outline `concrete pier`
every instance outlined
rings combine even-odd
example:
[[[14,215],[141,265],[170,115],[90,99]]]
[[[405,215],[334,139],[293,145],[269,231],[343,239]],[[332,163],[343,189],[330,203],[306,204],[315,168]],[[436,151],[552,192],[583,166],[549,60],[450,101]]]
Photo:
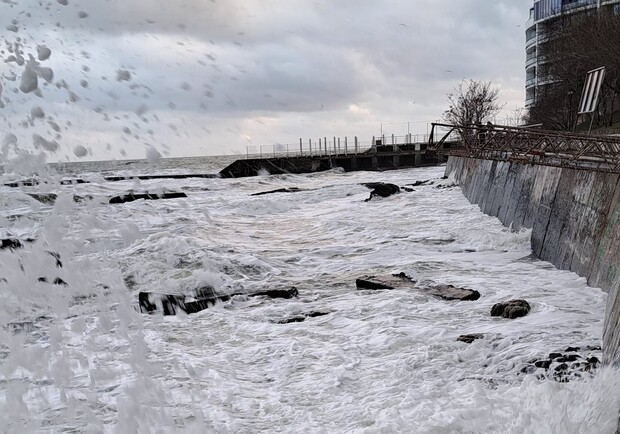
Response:
[[[442,148],[428,152],[426,143],[418,143],[416,144],[407,144],[375,146],[364,152],[345,153],[330,155],[321,154],[315,155],[280,156],[276,155],[264,158],[249,158],[237,160],[220,172],[220,176],[227,178],[254,176],[262,172],[273,174],[296,173],[312,173],[337,168],[341,168],[347,171],[367,170],[371,171],[435,165],[446,162],[447,152],[450,148],[451,143],[445,143]]]

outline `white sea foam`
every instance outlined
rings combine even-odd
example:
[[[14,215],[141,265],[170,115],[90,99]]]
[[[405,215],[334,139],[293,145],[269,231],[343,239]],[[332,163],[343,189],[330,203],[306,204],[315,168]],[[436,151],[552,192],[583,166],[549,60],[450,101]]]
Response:
[[[0,322],[33,321],[33,332],[12,333],[0,328],[0,394],[0,425],[10,430],[143,431],[234,432],[613,433],[620,405],[618,372],[610,368],[567,384],[520,373],[525,363],[570,346],[599,345],[607,295],[573,273],[561,271],[531,257],[528,232],[514,233],[467,202],[458,188],[415,187],[415,191],[364,203],[370,192],[361,182],[386,181],[401,185],[442,176],[442,168],[393,171],[270,176],[240,179],[191,179],[106,182],[95,175],[97,169],[90,162],[91,173],[76,174],[93,182],[71,186],[1,187],[6,233],[38,240],[22,250],[0,252],[2,302]],[[209,285],[222,292],[297,286],[299,299],[279,300],[237,297],[194,315],[174,317],[144,316],[135,311],[138,291],[183,291]],[[478,289],[483,297],[474,302],[446,302],[414,290],[356,291],[355,278],[364,274],[402,271],[418,279]],[[104,198],[127,191],[183,190],[189,198],[108,205]],[[515,297],[528,299],[533,309],[528,316],[512,321],[489,316],[492,304]],[[40,204],[24,192],[53,191],[60,194],[54,205]],[[298,323],[278,324],[282,320],[312,312],[330,313]],[[140,163],[116,163],[115,173],[141,173]],[[468,345],[455,340],[464,333],[485,333],[485,338]],[[299,187],[300,192],[254,196],[250,194],[285,187]],[[39,276],[64,278],[67,288],[36,282]],[[61,253],[62,270],[45,250]],[[75,203],[73,195],[94,199]],[[23,215],[11,221],[9,213]]]

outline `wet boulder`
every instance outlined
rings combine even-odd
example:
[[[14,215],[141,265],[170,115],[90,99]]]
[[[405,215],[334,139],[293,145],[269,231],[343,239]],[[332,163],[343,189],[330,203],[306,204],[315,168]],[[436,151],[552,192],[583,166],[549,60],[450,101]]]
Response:
[[[482,334],[474,333],[476,334],[472,334],[460,335],[457,339],[457,341],[463,342],[469,344],[470,344],[475,340],[481,339],[485,336]]]
[[[80,178],[72,178],[68,179],[64,179],[60,181],[60,184],[63,185],[72,185],[79,184],[90,183],[90,182]]]
[[[453,300],[472,301],[476,300],[480,298],[480,294],[478,291],[464,288],[456,287],[452,285],[434,285],[423,290],[432,295],[448,300]]]
[[[406,184],[406,186],[413,187],[428,185],[434,184],[433,183],[433,181],[429,180],[423,180],[425,181],[419,180],[412,183]]]
[[[480,293],[474,290],[442,284],[424,286],[419,284],[404,273],[379,276],[366,276],[356,279],[356,285],[357,289],[364,289],[377,290],[386,289],[405,288],[418,289],[425,293],[447,300],[455,300],[472,301],[480,298]]]
[[[235,295],[246,295],[251,297],[264,296],[271,298],[279,298],[288,299],[293,298],[298,296],[298,290],[294,287],[287,289],[275,289],[255,292],[244,294],[245,293],[232,294]]]
[[[513,319],[527,315],[531,309],[529,303],[522,299],[515,299],[505,302],[494,304],[491,310],[491,316],[500,316],[504,318]]]
[[[7,249],[13,250],[18,249],[24,247],[26,243],[32,243],[36,240],[33,238],[26,238],[21,240],[16,238],[8,238],[4,239],[0,239],[0,250]]]
[[[251,194],[251,196],[257,196],[276,193],[293,193],[303,191],[303,190],[296,187],[292,187],[288,188],[281,188],[273,190],[255,193]]]
[[[262,291],[250,293],[236,293],[222,294],[216,293],[214,289],[209,287],[197,289],[192,295],[178,294],[166,294],[147,292],[140,292],[138,296],[139,307],[141,313],[153,313],[160,311],[165,315],[175,315],[181,311],[187,314],[199,312],[213,305],[219,301],[226,301],[235,296],[243,296],[254,297],[263,296],[271,298],[282,298],[289,299],[298,296],[298,290],[293,287],[289,289],[278,289]]]
[[[286,324],[305,321],[308,318],[313,318],[327,315],[331,312],[326,312],[314,311],[305,314],[277,321],[278,324]]]
[[[582,378],[583,375],[592,374],[599,366],[599,360],[591,351],[593,350],[600,354],[600,347],[584,347],[587,352],[575,353],[580,350],[579,347],[568,347],[565,353],[559,352],[551,352],[547,358],[535,359],[529,361],[526,365],[522,367],[521,372],[527,374],[535,374],[540,378],[549,377],[559,382],[567,382],[576,379]]]
[[[26,194],[39,202],[44,203],[42,204],[52,205],[54,204],[57,198],[57,194],[53,193],[28,193]]]
[[[358,290],[364,289],[375,290],[402,288],[415,288],[416,281],[413,280],[404,273],[400,273],[398,274],[394,274],[378,276],[366,276],[356,279],[356,286]]]
[[[67,285],[67,283],[62,279],[58,277],[57,277],[53,279],[52,283],[56,285],[68,286]],[[37,280],[42,283],[49,283],[47,277],[39,277]]]
[[[109,199],[109,204],[116,204],[130,202],[142,199],[147,200],[156,200],[165,199],[184,198],[188,196],[183,192],[171,192],[151,193],[147,192],[143,193],[135,193],[131,192],[124,195],[115,196]]]
[[[0,245],[0,250],[5,249],[10,249],[12,250],[17,249],[23,247],[23,245],[21,241],[17,239],[12,238],[8,238],[6,239],[2,239]]]
[[[8,187],[13,187],[30,186],[34,186],[39,184],[39,180],[32,178],[31,179],[17,180],[19,181],[10,182],[3,184]]]
[[[369,197],[366,201],[370,201],[373,197],[377,196],[384,197],[388,197],[392,195],[400,192],[400,188],[397,185],[389,183],[378,182],[374,183],[367,183],[361,184],[372,190]]]
[[[44,203],[42,204],[52,205],[56,202],[58,195],[54,193],[26,193],[31,197],[39,202]],[[74,202],[79,203],[89,200],[93,200],[95,198],[91,195],[81,196],[74,195],[73,198]]]

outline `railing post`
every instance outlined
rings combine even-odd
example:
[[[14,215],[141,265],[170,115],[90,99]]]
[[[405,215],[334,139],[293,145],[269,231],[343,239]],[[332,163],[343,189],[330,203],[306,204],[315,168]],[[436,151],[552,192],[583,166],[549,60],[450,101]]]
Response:
[[[340,154],[341,150],[340,143],[340,139],[339,136],[337,140],[338,142],[338,149],[337,147],[338,151],[337,154]]]
[[[345,155],[348,155],[347,143],[348,139],[347,141],[347,136],[345,136],[344,141],[344,145]]]
[[[323,139],[319,138],[319,155],[323,154],[322,153],[322,140]]]
[[[311,157],[312,155],[312,143],[311,139],[308,139],[309,147],[309,153]]]
[[[374,147],[376,146],[376,142],[374,134],[372,137],[371,147],[375,148]]]
[[[382,139],[381,144],[383,145],[387,144],[385,142],[385,134],[382,134]]]
[[[356,135],[354,138],[354,143],[355,153],[357,156],[358,150],[358,138]]]
[[[392,145],[395,145],[395,137],[393,133],[391,136]]]
[[[302,138],[299,139],[300,152],[300,156],[303,156],[303,149]]]

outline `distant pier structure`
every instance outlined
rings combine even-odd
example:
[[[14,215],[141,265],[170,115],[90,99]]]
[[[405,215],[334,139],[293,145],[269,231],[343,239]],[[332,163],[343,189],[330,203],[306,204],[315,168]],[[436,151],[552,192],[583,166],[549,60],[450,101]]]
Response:
[[[315,142],[301,140],[295,145],[276,145],[254,149],[251,154],[249,146],[245,157],[234,162],[220,172],[220,176],[227,178],[254,176],[261,174],[309,173],[341,168],[346,171],[356,171],[360,170],[379,171],[412,167],[437,165],[445,162],[450,148],[456,141],[444,140],[440,146],[429,149],[427,136],[408,134],[404,136],[387,136],[373,137],[371,142],[360,142],[357,137],[334,138],[330,140],[323,138]]]

